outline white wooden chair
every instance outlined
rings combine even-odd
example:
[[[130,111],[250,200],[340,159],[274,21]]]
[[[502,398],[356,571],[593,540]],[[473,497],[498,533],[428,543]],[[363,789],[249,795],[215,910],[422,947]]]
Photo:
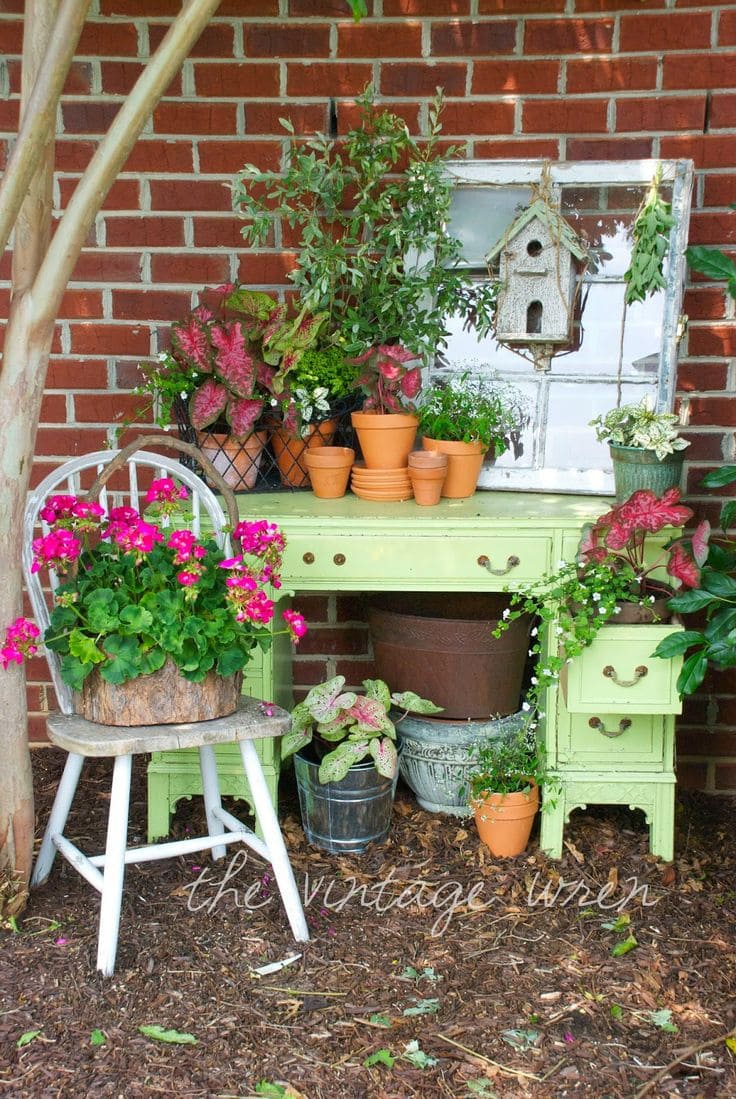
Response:
[[[45,651],[61,712],[48,715],[48,734],[51,742],[69,753],[32,875],[32,887],[41,884],[49,875],[57,850],[101,895],[97,967],[107,977],[114,972],[126,864],[157,860],[209,849],[215,859],[224,857],[227,843],[245,843],[271,864],[295,940],[310,939],[301,901],[254,741],[260,738],[280,736],[289,729],[289,715],[280,708],[243,697],[236,712],[228,717],[191,724],[123,727],[96,724],[74,714],[71,689],[62,681],[57,654]],[[194,456],[221,490],[220,476],[195,449],[175,439],[147,436],[121,451],[100,451],[69,461],[46,477],[29,496],[25,514],[23,563],[27,588],[38,626],[43,633],[50,619],[40,573],[31,573],[33,537],[49,530],[38,515],[50,493],[82,494],[85,474],[104,480],[106,468],[119,453],[127,472],[127,489],[110,500],[113,491],[103,486],[99,498],[103,507],[125,504],[140,509],[139,468],[154,469],[157,476],[172,475],[189,489],[192,514],[191,529],[198,535],[204,513],[221,547],[227,551],[226,519],[219,501],[199,477],[175,459],[140,449],[144,445],[166,445]],[[137,754],[196,747],[199,753],[208,835],[129,849],[127,836],[132,757]],[[87,856],[63,834],[84,762],[89,756],[114,758],[105,854]],[[222,808],[214,745],[238,742],[261,837]],[[235,500],[225,485],[223,491],[232,527],[238,520]]]

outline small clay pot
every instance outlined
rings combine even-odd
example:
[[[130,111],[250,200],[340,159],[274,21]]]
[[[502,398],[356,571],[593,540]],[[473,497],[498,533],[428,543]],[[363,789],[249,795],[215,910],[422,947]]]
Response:
[[[439,504],[446,475],[446,465],[425,468],[409,466],[409,475],[416,503],[421,506],[433,506]]]
[[[501,857],[512,857],[520,854],[526,849],[535,816],[539,806],[539,791],[536,784],[530,779],[531,790],[526,793],[513,793],[501,794],[489,792],[473,801],[471,805],[480,839],[490,850],[493,855]]]
[[[409,468],[440,469],[446,470],[448,465],[448,459],[447,454],[441,452],[430,450],[416,450],[411,452],[408,457],[408,464]]]
[[[351,469],[355,458],[355,452],[352,448],[324,446],[306,450],[303,457],[308,470],[314,495],[320,498],[331,499],[342,497],[346,491]]]

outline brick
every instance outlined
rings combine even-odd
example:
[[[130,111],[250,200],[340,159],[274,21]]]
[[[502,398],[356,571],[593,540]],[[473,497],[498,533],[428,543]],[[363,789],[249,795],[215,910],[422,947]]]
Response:
[[[690,398],[690,412],[689,421],[691,425],[718,426],[736,426],[736,398],[724,396],[714,397],[706,396],[702,397],[694,396]],[[736,342],[736,327],[733,334]],[[732,353],[736,355],[736,348]]]
[[[263,24],[245,27],[244,40],[244,50],[246,57],[260,57],[264,58],[287,57],[301,58],[308,57],[328,57],[330,52],[330,33],[328,25],[300,24]]]
[[[703,202],[705,207],[728,206],[736,200],[736,174],[709,174],[705,180],[704,197]]]
[[[192,144],[188,141],[165,140],[158,139],[142,139],[137,142],[121,170],[123,172],[152,172],[163,174],[192,173],[194,166]]]
[[[78,355],[107,355],[114,354],[147,355],[150,350],[150,340],[148,328],[141,325],[130,326],[96,322],[70,325],[71,339],[71,353]],[[138,315],[145,316],[145,312]]]
[[[336,130],[340,134],[344,134],[360,123],[360,117],[359,110],[354,102],[341,100],[336,104],[338,125]],[[411,133],[418,134],[420,130],[419,121],[419,106],[415,103],[392,102],[390,108],[392,113],[402,118],[406,123]]]
[[[364,680],[376,678],[376,668],[373,660],[339,659],[335,663],[335,675],[344,675],[346,682],[346,689],[361,689]]]
[[[736,324],[718,326],[714,325],[709,327],[694,326],[690,328],[688,339],[688,353],[693,356],[736,356]],[[729,420],[724,422],[730,423],[733,421]],[[709,421],[715,423],[720,421]]]
[[[725,697],[718,700],[718,720],[719,724],[734,726],[736,723],[736,698],[730,697]]]
[[[188,283],[194,286],[200,286],[206,283],[220,284],[229,280],[229,257],[225,254],[218,255],[210,253],[206,254],[189,252],[184,254],[156,254],[151,257],[151,274],[153,283]]]
[[[146,317],[146,323],[134,327],[132,331],[145,333],[147,342],[150,325],[158,321],[170,321],[179,319],[190,312],[191,294],[182,291],[140,290],[112,290],[113,316],[119,320],[139,321]],[[148,343],[141,353],[137,345],[133,348],[126,346],[117,348],[115,354],[148,354]],[[108,326],[125,333],[127,326]]]
[[[343,58],[377,58],[396,57],[409,59],[421,57],[421,29],[420,24],[408,21],[395,23],[384,21],[376,25],[367,23],[344,25],[338,26],[338,57]]]
[[[64,395],[50,394],[46,393],[43,397],[41,408],[40,422],[45,423],[66,423],[66,399]]]
[[[138,247],[142,249],[152,247],[176,247],[184,244],[184,222],[179,216],[163,217],[159,215],[148,217],[141,215],[136,217],[122,216],[118,217],[111,213],[105,216],[105,234],[108,247]]]
[[[143,70],[144,66],[141,61],[109,60],[101,60],[101,86],[104,94],[125,96],[129,93]],[[182,86],[181,73],[177,73],[163,93],[164,97],[177,96],[182,95]]]
[[[185,100],[175,103],[161,102],[153,113],[153,128],[156,133],[187,134],[201,134],[211,136],[219,134],[229,135],[236,132],[236,105],[223,103],[202,103]]]
[[[280,82],[278,64],[251,61],[227,63],[217,61],[210,64],[200,63],[194,65],[194,80],[197,95],[205,99],[213,97],[247,99],[258,97],[274,97],[279,95]]]
[[[241,230],[245,222],[232,217],[198,217],[194,219],[194,246],[199,248],[206,247],[221,247],[241,250],[244,246]]]
[[[219,182],[197,179],[184,180],[166,179],[152,179],[150,183],[151,203],[151,210],[193,211],[191,212],[220,210],[225,211],[230,209],[230,192]]]
[[[688,460],[699,461],[719,461],[723,456],[724,435],[720,432],[707,433],[699,431],[682,430],[681,434],[690,444],[687,450]]]
[[[294,607],[298,607],[299,611],[307,618],[308,623],[312,626],[320,622],[326,622],[328,617],[329,598],[326,595],[301,592],[297,592],[293,600]]]
[[[543,139],[528,139],[512,137],[498,141],[474,141],[474,154],[477,158],[486,159],[548,158],[557,159],[560,155],[558,140],[553,138]]]
[[[130,390],[141,384],[142,376],[139,362],[121,361],[114,364],[113,370],[114,388],[123,390],[126,389]],[[142,400],[146,400],[145,396]]]
[[[717,763],[715,769],[715,786],[716,790],[726,790],[736,792],[736,763],[730,764]]]
[[[295,18],[304,18],[313,17],[325,19],[335,17],[345,19],[352,18],[349,12],[347,4],[342,0],[320,0],[319,5],[315,5],[314,0],[288,0],[289,15]],[[367,13],[370,17],[374,12],[373,0],[367,0]]]
[[[724,290],[691,290],[685,295],[684,310],[691,320],[724,319],[726,300],[726,294]]]
[[[336,595],[336,617],[338,622],[355,622],[366,623],[368,614],[366,597],[356,593],[341,594]]]
[[[464,63],[428,63],[388,63],[381,66],[380,92],[385,95],[412,95],[432,97],[437,87],[441,87],[448,96],[462,96],[465,91],[468,66]]]
[[[367,627],[361,629],[345,627],[340,629],[326,627],[313,627],[300,642],[299,651],[301,655],[338,655],[342,656],[351,655],[357,656],[366,654],[368,650],[368,632]]]
[[[736,11],[732,10],[721,12],[718,24],[718,43],[720,46],[727,45],[736,45]]]
[[[303,659],[297,655],[292,662],[292,671],[295,701],[301,700],[312,687],[327,679],[328,675],[326,658],[322,660],[314,659]]]
[[[678,367],[677,378],[677,388],[684,393],[718,391],[726,388],[728,372],[727,365],[723,363],[711,362],[681,362]]]
[[[97,146],[98,142],[90,140],[81,140],[77,138],[68,138],[63,135],[58,136],[55,147],[55,171],[60,172],[73,172],[80,173],[85,170]]]
[[[576,11],[580,13],[589,12],[610,12],[627,9],[638,8],[643,4],[647,4],[648,9],[665,7],[665,0],[641,0],[636,4],[632,4],[632,0],[576,0],[575,5]]]
[[[223,0],[218,9],[218,16],[223,17],[230,15],[241,18],[254,16],[260,18],[277,16],[280,10],[279,5],[279,0]],[[320,4],[320,12],[324,8],[324,4]],[[367,1],[372,5],[372,0]]]
[[[412,17],[470,15],[470,0],[383,0],[383,17],[392,17],[397,16]]]
[[[234,46],[234,28],[231,23],[221,22],[211,22],[205,28],[189,52],[189,56],[193,58],[203,57],[228,58],[233,56]],[[150,50],[152,54],[163,39],[169,27],[162,25],[150,24],[149,29]]]
[[[513,14],[530,15],[529,0],[479,0],[479,14]],[[533,15],[559,12],[564,12],[566,5],[566,0],[534,0]]]
[[[605,19],[568,19],[564,21],[546,20],[527,20],[525,27],[525,35],[523,49],[523,54],[546,54],[557,56],[566,54],[577,55],[585,53],[609,53],[612,47],[613,35],[613,20]]]
[[[710,47],[710,13],[679,13],[669,11],[661,14],[653,14],[639,13],[621,16],[619,49],[622,53],[684,50]]]
[[[578,133],[605,132],[607,125],[607,105],[605,101],[566,98],[526,101],[523,105],[523,132],[528,133]]]
[[[736,128],[736,94],[724,94],[714,93],[712,97],[709,124],[710,129]]]
[[[102,316],[102,291],[85,288],[81,289],[67,289],[62,297],[58,312],[59,319],[93,318]]]
[[[18,129],[19,111],[19,102],[17,99],[11,100],[6,100],[0,99],[0,131],[15,133]]]
[[[287,68],[287,95],[295,97],[304,96],[309,97],[342,96],[359,95],[372,79],[374,67],[368,63],[325,62],[300,63],[289,62]]]
[[[103,205],[103,210],[111,209],[120,210],[134,210],[140,207],[140,185],[138,180],[117,179],[111,187]],[[62,178],[59,182],[61,209],[65,208],[78,182],[76,179]]]
[[[285,286],[289,281],[288,274],[296,265],[296,256],[292,253],[282,253],[274,254],[249,252],[239,257],[239,264],[236,276],[237,281],[256,286]]]
[[[514,129],[514,104],[507,102],[477,102],[448,100],[445,104],[442,117],[443,133],[450,138],[456,135],[496,135],[505,133],[512,134]]]
[[[513,52],[516,44],[516,22],[509,20],[488,22],[450,21],[436,24],[432,29],[431,38],[431,53],[436,56],[449,55],[472,56],[494,55]]]
[[[616,99],[616,131],[638,131],[655,132],[693,130],[702,132],[705,118],[705,96],[671,98],[660,96],[653,99]]]
[[[255,163],[261,171],[278,171],[281,160],[281,146],[277,141],[257,140],[247,140],[237,137],[232,140],[199,140],[198,144],[199,166],[200,172],[206,174],[232,174],[240,171],[246,163]]]
[[[97,100],[86,100],[88,101],[62,102],[61,107],[64,131],[68,133],[79,133],[102,134],[106,133],[120,108],[121,103],[105,102]]]
[[[100,0],[100,14],[104,16],[131,17],[172,17],[172,7],[171,0]]]
[[[736,756],[736,730],[729,731],[702,728],[691,731],[677,731],[677,746],[678,750],[689,756],[704,756],[712,758],[718,756]]]
[[[23,24],[21,20],[3,20],[0,24],[0,53],[4,56],[22,54],[23,38]]]
[[[663,67],[663,88],[667,90],[692,88],[713,89],[720,87],[733,87],[733,74],[736,63],[736,53],[720,53],[708,51],[700,53],[692,53],[664,56]]]
[[[639,138],[591,139],[571,139],[567,141],[566,154],[568,160],[615,160],[648,158],[652,156],[652,138],[643,137]]]
[[[138,36],[136,27],[132,24],[113,22],[87,20],[82,30],[76,52],[77,57],[89,56],[94,59],[100,57],[138,57]]]
[[[82,252],[75,266],[71,277],[73,281],[102,283],[139,282],[141,278],[140,266],[141,260],[140,254],[136,252],[124,253],[96,250],[89,252]]]
[[[46,381],[46,388],[50,390],[57,389],[106,389],[108,378],[106,360],[80,359],[82,360],[52,360],[49,365]]]
[[[140,405],[140,398],[120,393],[105,393],[101,394],[74,394],[74,418],[76,423],[91,423],[112,424],[122,418],[134,416]]]
[[[676,769],[677,775],[677,786],[684,789],[705,790],[707,782],[707,766],[703,764],[687,763],[678,761]]]
[[[43,746],[48,744],[46,718],[42,716],[38,715],[29,714],[28,721],[28,738],[30,743],[34,745]]]
[[[283,117],[291,121],[297,134],[312,134],[326,129],[328,121],[326,97],[321,104],[291,104],[285,105],[281,102],[248,102],[245,107],[245,130],[248,135],[261,134],[287,136],[279,120]]]
[[[736,164],[736,135],[712,134],[678,136],[664,136],[661,141],[661,156],[667,158],[688,158],[694,160],[696,168],[733,168]]]
[[[494,61],[479,59],[473,65],[472,92],[477,95],[508,94],[553,94],[557,90],[560,66],[558,61],[537,60],[533,61]]]

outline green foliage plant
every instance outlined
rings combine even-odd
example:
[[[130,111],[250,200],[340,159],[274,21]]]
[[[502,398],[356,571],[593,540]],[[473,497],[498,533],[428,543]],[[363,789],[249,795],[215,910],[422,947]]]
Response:
[[[465,372],[438,379],[425,393],[418,411],[420,432],[429,438],[470,443],[480,443],[497,458],[513,443],[517,444],[522,427],[529,420],[524,397],[517,388],[494,377]]]
[[[397,773],[398,761],[395,723],[388,715],[392,705],[405,711],[399,721],[410,711],[422,714],[436,714],[442,709],[412,692],[393,693],[383,680],[363,680],[364,694],[344,690],[345,676],[337,676],[312,688],[304,699],[292,711],[292,729],[281,741],[282,759],[307,746],[315,736],[326,745],[335,745],[321,760],[318,775],[320,783],[337,782],[346,776],[350,767],[368,757],[372,759],[378,774],[392,779]]]
[[[334,346],[307,349],[287,376],[285,388],[280,398],[282,416],[285,427],[295,436],[307,437],[312,424],[328,417],[355,396],[359,371],[358,366],[353,360],[349,360],[340,347]]]
[[[667,456],[688,446],[689,442],[678,435],[679,417],[673,413],[655,410],[648,396],[641,401],[617,407],[593,419],[589,424],[594,428],[598,441],[616,445],[653,450],[660,461]]]
[[[678,594],[669,602],[672,609],[684,614],[697,612],[704,618],[704,625],[697,629],[687,629],[664,639],[655,650],[655,655],[665,658],[681,653],[686,654],[677,685],[681,695],[691,694],[701,685],[709,668],[719,671],[736,666],[736,540],[727,533],[736,523],[736,499],[728,499],[722,505],[719,522],[720,532],[711,538],[707,557],[702,571],[699,589]],[[690,246],[686,254],[690,267],[710,278],[726,280],[728,294],[736,301],[736,262],[721,250]],[[720,490],[736,484],[736,465],[725,465],[706,474],[701,484],[708,489]]]
[[[430,105],[428,135],[421,140],[411,135],[403,118],[377,107],[370,85],[357,100],[358,124],[337,140],[322,134],[307,140],[296,136],[291,122],[281,120],[291,139],[285,171],[263,171],[247,163],[233,183],[233,207],[247,222],[241,231],[248,246],[261,246],[279,225],[299,232],[296,268],[289,275],[298,290],[301,303],[310,313],[327,315],[326,340],[336,342],[353,358],[378,345],[401,344],[425,363],[446,343],[448,318],[456,313],[481,336],[491,331],[496,291],[492,283],[475,281],[460,266],[461,242],[447,231],[454,185],[445,165],[463,150],[442,145],[442,95],[440,90]]]
[[[658,166],[646,196],[635,218],[632,229],[633,245],[629,267],[623,276],[626,284],[625,301],[628,305],[643,301],[665,287],[664,264],[669,251],[670,232],[675,222],[671,212],[671,205],[662,199],[659,188],[661,181],[661,166]]]
[[[505,794],[520,792],[527,794],[531,792],[533,783],[540,787],[544,785],[548,778],[546,756],[543,745],[528,730],[521,730],[509,739],[497,738],[482,741],[474,751],[473,763],[476,768],[469,776],[469,791],[471,803],[490,793]]]

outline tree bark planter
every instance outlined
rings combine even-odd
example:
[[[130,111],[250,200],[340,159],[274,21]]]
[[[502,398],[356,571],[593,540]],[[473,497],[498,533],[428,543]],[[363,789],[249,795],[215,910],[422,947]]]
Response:
[[[254,488],[261,463],[263,450],[268,440],[268,433],[264,430],[254,432],[241,441],[230,435],[207,432],[196,432],[197,445],[230,487],[235,491],[249,491]]]
[[[511,739],[524,727],[525,714],[520,711],[506,717],[489,721],[451,721],[440,718],[411,715],[404,718],[397,729],[401,746],[400,761],[400,772],[403,779],[416,795],[418,803],[427,811],[466,817],[472,813],[468,805],[469,777],[477,767],[472,749],[481,741]]]
[[[379,775],[371,761],[354,765],[343,780],[335,783],[320,783],[318,776],[320,762],[310,745],[294,755],[294,762],[303,827],[308,842],[333,854],[361,853],[372,843],[383,843],[389,834],[397,779],[388,779]]]
[[[413,447],[418,426],[418,418],[413,415],[401,413],[384,414],[370,411],[366,412],[352,412],[351,417],[352,425],[356,433],[365,464],[367,469],[395,469],[407,466],[408,456]]]
[[[487,793],[472,803],[476,826],[481,840],[496,857],[512,857],[520,854],[525,850],[529,840],[534,819],[539,806],[539,790],[536,784],[530,779],[531,791],[501,794],[497,793]]]
[[[609,448],[612,459],[616,499],[619,503],[628,499],[633,492],[642,489],[650,489],[659,498],[668,488],[680,487],[684,457],[684,451],[676,451],[662,459],[658,458],[655,451],[636,447],[624,446],[610,443]]]
[[[425,449],[447,454],[448,458],[447,475],[442,490],[442,496],[446,498],[468,498],[475,493],[478,479],[487,449],[480,443],[468,443],[444,440],[437,440],[424,437],[421,443]]]
[[[395,691],[411,690],[443,707],[442,718],[483,719],[505,716],[518,711],[531,622],[528,616],[519,617],[498,639],[491,634],[508,603],[502,594],[459,593],[396,593],[374,600],[368,615],[377,676],[391,683]]]
[[[200,682],[191,682],[182,676],[174,662],[168,659],[161,669],[148,675],[140,676],[121,685],[110,684],[95,671],[85,680],[81,693],[75,695],[75,710],[88,720],[101,724],[116,726],[128,726],[201,722],[228,715],[236,711],[241,690],[242,674],[224,677],[211,672]]]

